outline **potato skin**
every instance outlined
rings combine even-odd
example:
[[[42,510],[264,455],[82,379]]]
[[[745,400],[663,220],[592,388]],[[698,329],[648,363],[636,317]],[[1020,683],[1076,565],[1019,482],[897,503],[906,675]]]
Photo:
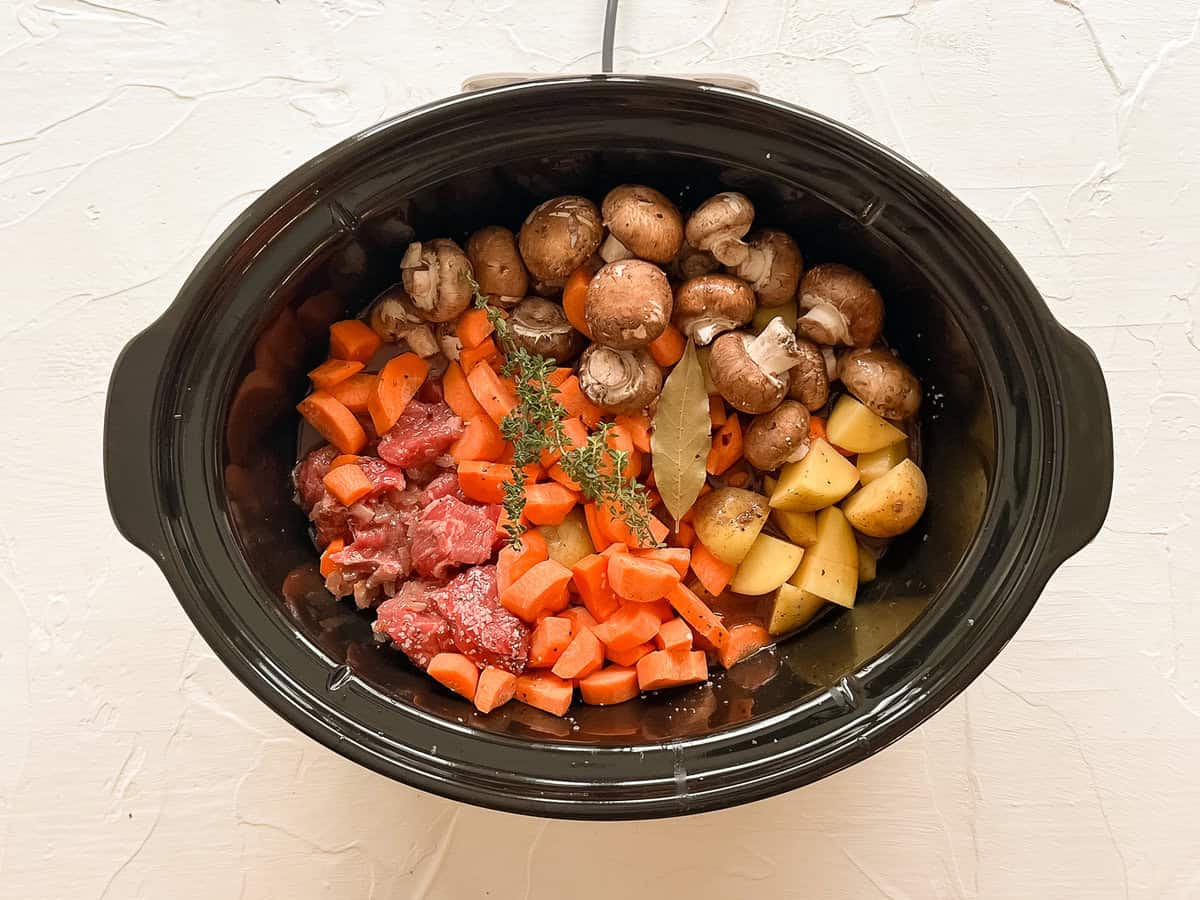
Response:
[[[847,519],[856,530],[871,537],[890,538],[910,530],[920,518],[926,506],[928,489],[924,474],[912,461],[906,459],[878,478],[865,486],[841,505]]]
[[[738,565],[747,554],[766,521],[768,512],[767,497],[741,488],[723,487],[709,492],[696,502],[693,522],[698,538],[716,556],[731,565]]]

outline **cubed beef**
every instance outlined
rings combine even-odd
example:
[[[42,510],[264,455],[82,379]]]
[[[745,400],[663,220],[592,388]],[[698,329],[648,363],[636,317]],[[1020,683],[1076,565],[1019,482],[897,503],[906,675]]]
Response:
[[[329,470],[331,462],[338,454],[338,450],[330,445],[326,445],[309,453],[296,467],[293,473],[293,478],[298,502],[306,511],[310,511],[322,498],[325,492],[323,480]]]
[[[384,594],[391,593],[399,582],[408,576],[412,568],[412,557],[409,545],[409,534],[418,506],[418,497],[415,491],[404,491],[381,497],[370,497],[353,507],[348,525],[353,540],[341,551],[332,555],[331,560],[337,567],[327,580],[327,588],[338,597],[353,594],[357,606],[364,609]]]
[[[406,583],[398,595],[379,605],[373,628],[378,635],[388,637],[418,668],[425,669],[435,654],[455,650],[450,624],[438,611],[435,600],[441,589],[419,581],[411,581]]]
[[[530,630],[526,624],[499,605],[495,566],[474,566],[453,578],[443,590],[429,595],[439,612],[448,622],[456,648],[480,666],[492,665],[520,675],[527,663],[530,645]]]
[[[423,509],[412,531],[412,560],[417,572],[425,576],[443,577],[448,569],[456,565],[480,563],[490,559],[494,545],[497,519],[492,508],[467,504],[451,496],[444,496],[435,500]]]
[[[456,472],[442,472],[427,483],[420,495],[422,506],[426,506],[433,501],[444,496],[452,496],[459,500],[466,501],[466,496],[462,493]]]
[[[387,462],[404,468],[418,466],[433,461],[447,450],[453,442],[461,436],[464,427],[461,419],[455,415],[444,402],[426,404],[414,399],[407,406],[397,422],[379,441],[378,455]]]
[[[372,483],[374,487],[374,493],[390,490],[403,491],[407,485],[403,470],[375,457],[362,457],[358,464]]]

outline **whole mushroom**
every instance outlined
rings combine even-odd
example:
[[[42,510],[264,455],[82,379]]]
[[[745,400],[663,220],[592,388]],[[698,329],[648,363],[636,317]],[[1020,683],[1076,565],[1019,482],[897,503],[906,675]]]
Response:
[[[804,405],[808,411],[814,412],[825,406],[829,397],[829,377],[826,360],[820,347],[805,339],[801,338],[796,341],[800,359],[791,372],[788,396]]]
[[[457,243],[448,239],[436,239],[425,242],[414,242],[409,245],[401,262],[403,285],[421,317],[429,322],[443,322],[455,319],[470,305],[473,295],[471,280],[473,276],[471,264]]]
[[[813,267],[804,275],[799,288],[799,305],[806,312],[798,321],[797,326],[801,334],[817,343],[832,346],[846,345],[862,348],[870,347],[878,338],[882,330],[884,312],[882,298],[868,279],[858,271],[838,263],[825,263]]]
[[[676,256],[683,241],[683,221],[678,209],[667,197],[655,189],[642,185],[627,184],[616,187],[607,194],[602,203],[603,224],[609,229],[609,235],[600,249],[600,255],[607,262],[634,257],[657,263],[667,264]]]
[[[840,356],[838,369],[840,378],[848,391],[874,413],[886,419],[901,420],[910,417],[918,411],[921,401],[921,389],[919,381],[907,365],[887,349],[876,348],[867,350],[854,350]]]
[[[677,328],[699,345],[707,345],[721,333],[733,330],[751,320],[755,311],[755,296],[749,285],[737,277],[721,274],[706,274],[687,280],[677,287],[674,298],[673,318]]]
[[[795,243],[785,232],[774,230],[760,230],[748,238],[748,253],[745,260],[734,268],[734,273],[748,282],[753,288],[760,304],[766,307],[779,306],[794,298],[803,270],[803,256]]]
[[[757,336],[744,332],[732,332],[721,335],[713,344],[709,364],[710,377],[724,399],[740,411],[753,414],[767,413],[781,403],[790,384],[789,370],[799,363],[800,357],[795,337],[780,317],[776,318]]]
[[[562,363],[576,356],[582,347],[583,336],[571,326],[560,304],[539,297],[530,297],[521,301],[513,310],[508,320],[509,330],[515,343],[529,352]]]
[[[798,461],[806,455],[809,449],[810,438],[809,434],[810,418],[808,410],[800,403],[794,400],[784,400],[774,410],[755,417],[746,431],[744,442],[744,456],[750,464],[762,471],[774,471],[786,463]]]
[[[529,277],[516,244],[516,237],[510,230],[501,226],[488,226],[473,233],[467,241],[465,251],[474,271],[481,292],[488,295],[490,303],[510,309],[528,294]]]
[[[580,388],[585,396],[607,413],[631,413],[647,408],[662,390],[663,376],[662,370],[645,348],[622,350],[593,343],[584,352],[580,359],[578,373]]]
[[[752,202],[743,194],[735,192],[722,192],[703,202],[688,219],[685,230],[685,236],[688,243],[697,249],[710,252],[718,261],[727,266],[739,266],[748,258],[750,248],[742,240],[749,230],[753,221],[755,212]]]
[[[424,358],[430,357],[439,352],[439,342],[400,284],[395,284],[381,293],[372,304],[368,317],[369,325],[385,342],[394,343],[404,340],[415,353]]]
[[[582,196],[566,195],[551,199],[539,205],[528,215],[519,232],[518,241],[521,256],[532,278],[545,289],[562,287],[567,277],[596,251],[600,244],[603,229],[599,211],[593,202]]]
[[[594,341],[618,349],[630,349],[645,346],[663,334],[670,320],[673,303],[670,285],[663,271],[652,263],[630,259],[608,264],[602,267],[589,282],[584,305],[585,319]]]

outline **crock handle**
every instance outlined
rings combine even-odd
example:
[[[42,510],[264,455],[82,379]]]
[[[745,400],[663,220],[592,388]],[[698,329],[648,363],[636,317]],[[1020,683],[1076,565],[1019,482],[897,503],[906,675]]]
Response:
[[[1114,474],[1113,435],[1109,402],[1103,374],[1096,356],[1086,343],[1063,328],[1058,342],[1062,390],[1064,437],[1062,496],[1046,555],[1047,561],[1054,569],[1090,542],[1100,530],[1109,509]]]
[[[110,381],[106,403],[103,440],[103,463],[105,484],[110,511],[119,531],[129,541],[160,562],[164,557],[165,543],[159,497],[154,428],[156,394],[172,328],[161,319],[129,341],[117,358]]]

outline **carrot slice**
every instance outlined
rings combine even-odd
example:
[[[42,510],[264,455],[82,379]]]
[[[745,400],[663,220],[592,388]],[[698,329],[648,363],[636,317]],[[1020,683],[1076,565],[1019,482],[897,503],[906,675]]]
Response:
[[[321,390],[326,390],[344,381],[362,370],[364,366],[363,362],[337,359],[329,359],[309,372],[308,376],[315,387]]]
[[[617,415],[614,422],[630,434],[635,448],[641,452],[646,453],[651,452],[650,436],[651,430],[651,420],[645,412],[635,414]]]
[[[480,362],[467,373],[468,384],[477,401],[498,426],[505,416],[517,406],[517,400],[513,388],[501,378],[487,362]]]
[[[474,704],[479,711],[486,714],[512,700],[516,691],[517,677],[511,673],[493,666],[487,666],[479,675],[474,700]]]
[[[551,373],[547,380],[556,387],[561,386],[562,383],[573,374],[573,370],[569,367],[557,367]]]
[[[556,525],[562,523],[566,516],[578,501],[578,495],[556,482],[552,481],[548,483],[527,485],[525,489],[525,514],[532,523],[540,525]]]
[[[636,645],[647,642],[656,634],[661,623],[658,616],[651,610],[645,609],[639,604],[629,604],[624,606],[603,622],[595,626],[592,630],[599,639],[610,648],[616,650],[632,649]]]
[[[578,418],[568,418],[562,421],[562,428],[567,446],[571,448],[578,448],[584,446],[588,439],[588,433],[587,426]],[[548,468],[555,464],[561,457],[561,452],[557,450],[547,450],[542,452],[540,460],[541,465]]]
[[[356,464],[360,461],[361,457],[353,454],[341,454],[333,459],[330,465],[330,469],[338,468],[340,466],[352,464]]]
[[[330,575],[338,568],[337,564],[332,561],[331,557],[335,554],[341,552],[345,546],[345,540],[341,538],[336,538],[329,543],[321,554],[319,570],[321,575],[326,578]]]
[[[498,591],[503,592],[536,564],[548,559],[548,547],[544,536],[537,529],[530,529],[521,535],[520,550],[508,545],[502,548],[498,556],[496,575]]]
[[[666,330],[657,338],[649,344],[647,348],[653,358],[660,366],[667,367],[675,365],[682,357],[686,347],[686,340],[683,334],[672,325],[668,324]]]
[[[591,629],[586,627],[580,629],[553,667],[552,673],[564,679],[583,678],[600,669],[604,661],[604,647]]]
[[[352,412],[327,393],[318,390],[304,398],[297,406],[297,410],[321,435],[327,441],[344,453],[358,453],[367,442],[366,433]]]
[[[623,666],[610,666],[580,679],[579,688],[584,702],[593,705],[614,705],[635,698],[639,692],[637,674],[634,668]]]
[[[719,617],[693,592],[683,584],[676,584],[668,596],[669,603],[681,617],[700,635],[706,639],[719,651],[728,641],[729,633],[721,623]]]
[[[444,652],[436,655],[431,659],[426,670],[430,676],[448,688],[470,700],[474,699],[479,679],[479,670],[475,663],[463,654]]]
[[[368,413],[368,402],[377,380],[377,376],[373,374],[358,373],[326,389],[329,394],[344,405],[352,412],[358,414]]]
[[[571,273],[564,285],[562,299],[564,313],[569,323],[577,330],[590,340],[592,336],[587,325],[585,312],[587,290],[590,282],[595,273],[595,268],[586,263]]]
[[[602,416],[602,410],[593,403],[582,393],[577,376],[572,375],[563,381],[559,388],[558,400],[565,410],[568,417],[580,417],[589,429],[594,429],[599,423]]]
[[[827,436],[824,419],[817,416],[810,416],[809,421],[809,431],[810,439],[814,440],[818,439],[827,440]]]
[[[572,640],[571,622],[567,618],[556,616],[545,616],[538,621],[531,635],[531,647],[528,665],[532,667],[549,667],[554,665]]]
[[[636,550],[635,555],[641,558],[655,560],[669,564],[678,572],[681,579],[686,577],[689,566],[691,551],[685,548],[662,548],[664,549]]]
[[[469,373],[479,362],[491,360],[498,355],[498,349],[493,339],[489,337],[475,347],[461,351],[459,358],[459,362],[465,372]]]
[[[614,556],[609,560],[608,571],[609,582],[618,596],[637,603],[649,603],[665,597],[672,587],[680,581],[680,575],[672,565],[666,562],[623,554]]]
[[[336,467],[332,467],[324,477],[323,482],[327,490],[344,506],[350,506],[369,494],[373,489],[373,484],[359,465],[355,464],[349,464]]]
[[[429,372],[429,364],[414,353],[405,353],[389,360],[378,375],[374,390],[368,401],[368,410],[377,433],[382,436],[395,424],[424,382]]]
[[[548,468],[547,475],[551,479],[574,493],[580,493],[582,490],[582,486],[568,475],[559,463],[556,462]]]
[[[659,630],[654,639],[655,644],[659,650],[691,650],[693,635],[692,630],[682,618],[674,617],[660,624]]]
[[[503,454],[507,445],[499,429],[489,416],[482,414],[464,420],[464,430],[462,434],[449,449],[450,455],[460,463],[465,460],[484,461],[495,460]]]
[[[706,681],[708,676],[706,656],[702,651],[670,650],[658,650],[646,655],[638,661],[636,669],[640,691],[656,690],[688,684]]]
[[[442,377],[444,400],[454,413],[465,421],[486,414],[483,408],[476,399],[468,383],[466,375],[461,365],[456,361],[450,361]]]
[[[589,613],[598,621],[604,621],[619,609],[621,605],[607,580],[607,557],[600,554],[591,554],[577,562],[573,568],[573,579],[576,589]]]
[[[540,612],[548,609],[557,610],[566,607],[568,583],[571,577],[571,571],[555,561],[547,559],[534,565],[523,575],[500,594],[499,601],[505,609],[527,622],[534,622]]]
[[[330,357],[343,360],[355,360],[365,363],[369,362],[382,345],[382,339],[370,326],[358,319],[349,319],[333,323],[330,327]]]
[[[557,716],[564,716],[569,709],[573,696],[573,684],[550,673],[539,673],[523,674],[517,678],[515,697],[523,703]]]
[[[597,504],[592,502],[584,504],[585,519],[594,548],[598,551],[602,551],[614,542],[604,528]]]
[[[691,548],[695,540],[695,533],[694,528],[690,522],[680,521],[675,530],[668,535],[668,542],[671,546],[681,548]]]
[[[651,514],[649,518],[649,530],[653,544],[648,545],[638,539],[620,516],[622,510],[617,508],[615,516],[613,510],[607,502],[603,502],[596,505],[596,513],[598,525],[609,537],[610,541],[620,541],[631,547],[644,547],[648,548],[663,542],[670,532],[663,523]]]
[[[742,623],[728,629],[728,638],[724,646],[719,649],[719,658],[721,665],[727,669],[766,646],[770,643],[770,637],[766,629],[755,623]]]
[[[629,430],[619,424],[615,424],[610,428],[606,442],[606,446],[614,451],[626,453],[627,462],[622,471],[622,476],[627,479],[634,478],[639,474],[641,462],[640,455],[635,447],[632,435]],[[603,475],[610,475],[613,471],[613,464],[611,459],[606,455],[597,468]]]
[[[617,554],[622,554],[630,552],[628,546],[622,542],[614,542],[604,549],[600,554],[606,557],[611,557]]]
[[[634,666],[638,660],[655,649],[654,645],[648,641],[623,650],[617,650],[606,646],[606,658],[615,663],[622,666]]]
[[[514,476],[513,467],[499,463],[474,460],[461,460],[458,466],[459,486],[468,498],[481,503],[503,503],[503,485],[513,480]]]
[[[723,398],[719,395],[709,395],[709,401],[710,419],[712,428],[716,429],[725,424],[727,418],[727,414]]]
[[[490,337],[495,329],[485,309],[474,308],[464,312],[457,318],[456,333],[463,348],[468,349],[477,347]]]
[[[737,567],[717,558],[707,547],[697,540],[692,546],[691,567],[696,577],[707,592],[714,596],[720,595],[728,585],[734,574]]]
[[[675,612],[669,601],[665,597],[649,603],[639,604],[641,607],[651,611],[658,617],[660,623],[668,621],[675,617]]]
[[[707,471],[714,475],[722,474],[741,458],[743,451],[743,440],[739,417],[735,414],[731,414],[714,436],[706,465]]]

